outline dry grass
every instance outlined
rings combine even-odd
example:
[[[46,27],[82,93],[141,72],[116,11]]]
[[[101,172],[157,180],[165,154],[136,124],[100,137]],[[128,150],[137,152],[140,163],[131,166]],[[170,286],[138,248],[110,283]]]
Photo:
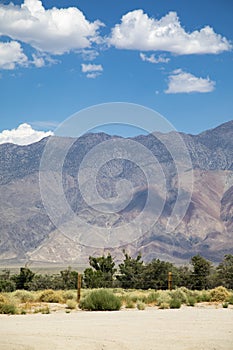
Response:
[[[219,304],[232,308],[233,300],[233,292],[223,287],[218,287],[211,290],[195,291],[187,290],[189,289],[183,287],[171,291],[165,290],[149,290],[145,291],[141,290],[126,290],[119,288],[109,289],[108,291],[120,298],[123,308],[137,308],[140,310],[145,309],[145,307],[156,307],[162,309],[173,307],[180,304],[190,306],[198,305],[198,303]],[[66,311],[78,309],[76,301],[77,295],[77,291],[73,290],[63,291],[45,290],[35,292],[20,290],[10,293],[0,293],[0,313],[16,313],[20,314],[31,313],[46,313],[61,310],[66,310]],[[86,298],[93,290],[83,289],[82,292],[82,299]]]

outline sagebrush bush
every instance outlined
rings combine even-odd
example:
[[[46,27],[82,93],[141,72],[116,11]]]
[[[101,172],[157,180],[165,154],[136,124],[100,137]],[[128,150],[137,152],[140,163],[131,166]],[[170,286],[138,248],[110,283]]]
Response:
[[[124,299],[125,303],[125,307],[128,308],[134,308],[135,306],[135,304],[130,297],[125,297]]]
[[[146,301],[145,299],[146,304],[151,304],[156,303],[159,295],[159,293],[155,292],[150,292],[148,296],[146,297]]]
[[[70,300],[76,300],[77,296],[77,291],[67,290],[69,291],[64,291],[62,295],[65,301]]]
[[[146,305],[144,305],[146,304],[140,301],[137,303],[137,309],[140,310],[145,310]]]
[[[169,303],[170,308],[173,309],[177,309],[181,307],[181,303],[182,304],[180,299],[172,298]]]
[[[11,303],[0,303],[0,314],[15,314],[17,313],[17,309],[15,305]]]
[[[181,303],[182,303],[186,304],[187,302],[187,294],[180,288],[173,290],[170,292],[170,294],[172,298],[173,299],[177,299],[181,301]]]
[[[169,309],[170,307],[169,303],[163,302],[159,305],[159,309]]]
[[[0,303],[7,303],[7,299],[6,296],[5,296],[2,294],[0,294]]]
[[[157,305],[159,306],[164,303],[169,305],[171,299],[170,292],[168,291],[159,291],[159,294],[157,300]]]
[[[35,301],[35,295],[31,292],[24,290],[18,290],[14,292],[13,291],[12,296],[15,298],[20,299],[18,300],[22,303],[32,302]]]
[[[196,297],[190,296],[188,296],[187,299],[187,305],[190,306],[195,306],[195,305],[197,301],[195,298]]]
[[[211,299],[209,300],[219,302],[227,300],[230,296],[230,294],[228,290],[224,287],[222,286],[220,286],[215,288],[210,291]]]
[[[227,298],[227,301],[228,303],[233,305],[233,294],[229,294],[231,295]]]
[[[80,304],[79,302],[79,307],[84,310],[97,311],[110,311],[119,310],[121,307],[121,302],[120,298],[115,295],[107,290],[101,289],[99,290],[95,290],[89,293],[85,298],[81,299]]]
[[[197,302],[209,302],[211,299],[211,295],[210,291],[205,290],[203,291],[196,292],[197,298]]]
[[[48,305],[44,305],[46,306],[42,306],[34,309],[33,312],[35,314],[39,313],[46,314],[50,314],[50,309]]]
[[[69,299],[68,301],[67,299],[66,306],[67,304],[67,309],[76,309],[77,304],[75,300],[73,300]]]
[[[56,291],[52,290],[48,289],[50,290],[45,290],[40,293],[39,297],[39,301],[43,302],[54,303],[64,303],[64,299],[61,291]]]

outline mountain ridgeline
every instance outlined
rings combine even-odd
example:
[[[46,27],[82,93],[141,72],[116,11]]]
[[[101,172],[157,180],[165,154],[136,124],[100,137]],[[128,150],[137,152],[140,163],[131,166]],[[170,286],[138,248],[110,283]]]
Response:
[[[190,202],[182,220],[172,233],[166,234],[166,224],[173,209],[178,195],[177,172],[174,160],[165,145],[173,143],[173,133],[148,135],[142,135],[130,139],[150,150],[160,165],[166,179],[167,191],[163,210],[156,223],[140,236],[116,248],[110,246],[106,249],[121,259],[123,247],[133,256],[141,252],[144,260],[148,261],[154,258],[159,258],[181,263],[198,253],[211,260],[217,262],[221,260],[225,254],[233,252],[233,120],[211,130],[206,131],[198,135],[180,134],[190,155],[193,171],[193,191],[187,186],[181,189],[184,194],[181,199],[190,195]],[[50,219],[44,207],[41,197],[39,182],[40,161],[49,138],[33,144],[25,146],[9,144],[0,145],[0,260],[4,264],[26,260],[45,263],[86,263],[89,255],[104,253],[104,248],[86,245],[59,230]],[[148,188],[147,179],[143,170],[132,161],[122,158],[110,160],[100,168],[96,182],[98,193],[107,200],[117,197],[116,187],[119,180],[128,180],[132,185],[132,200],[117,213],[98,212],[86,203],[79,188],[77,177],[80,165],[85,156],[98,145],[105,141],[120,140],[120,137],[107,135],[103,133],[94,133],[85,135],[74,141],[68,152],[63,165],[63,186],[67,201],[75,214],[93,226],[104,227],[109,223],[113,227],[121,227],[125,231],[125,224],[137,216],[140,211],[144,210],[149,190],[154,198],[160,198],[162,195],[159,187]],[[154,216],[154,208],[148,207],[147,217]],[[63,142],[62,138],[56,142],[62,148]]]

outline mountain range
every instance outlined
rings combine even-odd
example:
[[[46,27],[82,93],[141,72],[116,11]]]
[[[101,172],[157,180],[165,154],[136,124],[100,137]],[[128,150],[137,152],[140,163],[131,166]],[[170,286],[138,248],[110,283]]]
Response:
[[[110,160],[99,169],[96,184],[98,192],[106,201],[117,198],[117,182],[125,180],[131,183],[131,200],[124,208],[115,212],[109,210],[109,213],[92,207],[86,203],[78,184],[77,177],[82,161],[89,152],[104,142],[116,142],[123,139],[117,136],[111,136],[104,133],[90,133],[73,140],[67,154],[62,168],[63,186],[66,199],[73,213],[93,227],[105,228],[107,224],[114,228],[122,229],[122,234],[134,237],[133,226],[128,229],[124,227],[142,211],[146,211],[146,220],[153,220],[156,210],[152,207],[146,207],[149,192],[155,203],[159,203],[163,198],[164,204],[161,214],[155,224],[147,226],[147,222],[141,222],[141,227],[147,227],[134,239],[124,240],[117,246],[99,246],[93,237],[93,244],[85,244],[85,240],[78,239],[69,232],[59,229],[48,214],[41,196],[40,183],[41,160],[51,136],[31,145],[23,146],[4,144],[0,145],[0,259],[1,265],[30,261],[40,263],[68,264],[87,263],[89,255],[101,254],[109,251],[118,259],[122,259],[122,250],[126,249],[133,257],[141,251],[144,261],[158,258],[179,263],[187,262],[194,255],[198,253],[215,262],[219,262],[225,254],[233,252],[233,121],[231,121],[197,135],[178,133],[183,141],[190,158],[192,167],[183,171],[187,176],[192,173],[193,190],[186,182],[180,184],[175,162],[168,149],[176,148],[176,138],[172,132],[165,134],[158,133],[137,136],[128,140],[145,147],[153,154],[164,175],[167,190],[164,196],[159,185],[149,187],[144,171],[130,160],[120,156]],[[179,185],[182,191],[180,198],[181,206],[186,199],[190,198],[185,215],[172,232],[167,233],[166,226],[179,194]],[[56,138],[56,145],[62,149],[67,138]],[[85,183],[87,193],[91,198],[91,184]],[[76,226],[77,232],[81,229],[84,236],[85,226],[83,227]],[[180,152],[179,162],[182,168],[182,152]],[[85,175],[89,176],[92,170],[90,166]],[[69,224],[69,218],[59,220]]]

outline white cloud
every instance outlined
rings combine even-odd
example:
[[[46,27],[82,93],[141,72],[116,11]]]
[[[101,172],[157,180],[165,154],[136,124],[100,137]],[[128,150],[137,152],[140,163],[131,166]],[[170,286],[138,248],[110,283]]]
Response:
[[[185,72],[180,69],[176,69],[178,70],[173,71],[169,78],[168,89],[164,92],[168,94],[175,93],[187,93],[196,92],[205,93],[213,91],[215,87],[215,82],[210,80],[209,77],[205,78],[197,77],[193,75],[190,73]]]
[[[112,30],[111,35],[109,39],[109,43],[119,49],[127,49],[147,51],[165,51],[180,55],[185,54],[204,54],[209,53],[216,54],[221,52],[230,50],[231,46],[227,39],[216,33],[214,31],[210,26],[206,26],[199,30],[196,30],[190,33],[186,32],[182,27],[176,12],[170,12],[159,20],[150,17],[140,9],[128,13],[121,18],[121,23],[116,25]]]
[[[102,74],[103,69],[102,65],[90,64],[81,64],[82,71],[83,73],[87,73],[86,76],[88,78],[94,79],[100,75]]]
[[[14,69],[17,65],[21,66],[25,66],[28,64],[28,60],[27,56],[23,53],[23,50],[19,42],[13,41],[9,41],[11,42],[0,42],[0,69],[6,69],[10,70]]]
[[[98,29],[103,25],[99,20],[92,22],[88,21],[80,10],[75,7],[63,8],[59,9],[55,7],[46,10],[43,6],[41,1],[37,0],[24,0],[23,4],[19,6],[11,3],[8,5],[0,5],[0,35],[4,35],[29,44],[40,51],[47,52],[53,54],[62,54],[69,51],[91,47],[92,43],[98,41]]]
[[[45,61],[43,57],[39,56],[35,55],[37,54],[32,54],[33,59],[32,63],[35,67],[40,68],[44,66],[45,66]]]
[[[99,72],[91,72],[93,73],[88,73],[86,76],[87,78],[94,79],[101,75]]]
[[[95,72],[99,71],[97,72],[102,72],[103,70],[103,69],[102,65],[90,64],[81,64],[82,70],[82,72],[86,73],[87,72],[91,72],[95,71]]]
[[[49,131],[47,132],[34,130],[29,124],[25,123],[20,125],[19,124],[18,128],[10,130],[3,130],[0,134],[0,144],[7,143],[11,143],[19,145],[27,145],[38,141],[45,137],[52,135],[53,135],[53,132]]]
[[[150,56],[145,55],[144,53],[140,53],[140,59],[141,57],[142,61],[149,62],[154,64],[163,63],[168,63],[170,60],[170,58],[164,57],[161,55],[159,55],[156,59],[155,54],[151,54]]]
[[[93,50],[85,49],[81,51],[82,56],[83,60],[89,61],[93,61],[99,54],[96,50]]]

